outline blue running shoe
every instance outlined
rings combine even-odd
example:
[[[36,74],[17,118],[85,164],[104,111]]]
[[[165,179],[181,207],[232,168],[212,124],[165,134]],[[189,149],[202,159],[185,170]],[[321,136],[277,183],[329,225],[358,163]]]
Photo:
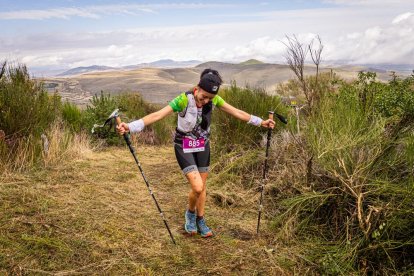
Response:
[[[186,210],[185,215],[185,224],[184,226],[185,230],[188,234],[193,235],[197,234],[196,220],[196,216],[195,212],[193,213],[189,212],[189,210]]]
[[[200,218],[202,219],[197,219],[197,230],[199,234],[200,232],[201,237],[206,238],[214,236],[212,231],[206,224],[204,217]]]

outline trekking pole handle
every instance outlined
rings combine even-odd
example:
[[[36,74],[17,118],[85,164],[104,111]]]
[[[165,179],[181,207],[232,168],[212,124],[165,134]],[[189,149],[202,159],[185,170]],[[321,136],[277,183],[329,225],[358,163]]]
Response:
[[[274,119],[274,112],[272,111],[268,111],[268,113],[269,119],[273,121]],[[271,129],[270,127],[269,130]]]
[[[123,135],[124,139],[128,146],[131,152],[134,151],[133,147],[132,147],[130,138],[128,134],[128,133],[125,132]],[[118,116],[115,117],[116,123],[118,126],[122,123],[120,116],[116,115]]]
[[[120,117],[118,116],[116,116],[116,119],[115,117],[117,125],[120,125],[122,122]]]
[[[273,111],[269,111],[269,119],[273,120],[274,118],[274,112]]]

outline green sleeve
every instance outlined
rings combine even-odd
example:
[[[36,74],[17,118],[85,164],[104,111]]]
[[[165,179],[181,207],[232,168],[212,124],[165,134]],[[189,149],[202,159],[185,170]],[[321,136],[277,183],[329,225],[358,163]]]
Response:
[[[186,93],[182,93],[170,102],[169,103],[174,112],[179,112],[183,111],[186,107],[188,103],[188,100],[186,95],[184,94]]]
[[[213,100],[212,101],[215,106],[219,108],[224,105],[225,102],[224,99],[217,95],[213,98]]]

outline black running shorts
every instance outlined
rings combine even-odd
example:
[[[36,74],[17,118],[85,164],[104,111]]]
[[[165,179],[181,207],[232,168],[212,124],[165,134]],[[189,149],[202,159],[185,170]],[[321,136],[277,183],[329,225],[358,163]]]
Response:
[[[201,173],[208,172],[210,163],[210,144],[208,141],[205,146],[205,150],[201,152],[188,153],[184,153],[183,151],[182,144],[174,143],[175,154],[179,165],[185,176],[188,172],[197,171]]]

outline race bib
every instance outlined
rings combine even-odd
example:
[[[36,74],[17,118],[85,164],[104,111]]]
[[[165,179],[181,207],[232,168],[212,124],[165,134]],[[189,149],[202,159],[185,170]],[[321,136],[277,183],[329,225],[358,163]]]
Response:
[[[183,139],[183,152],[186,153],[200,152],[205,150],[205,139],[203,138],[194,139],[186,137],[184,138]]]

